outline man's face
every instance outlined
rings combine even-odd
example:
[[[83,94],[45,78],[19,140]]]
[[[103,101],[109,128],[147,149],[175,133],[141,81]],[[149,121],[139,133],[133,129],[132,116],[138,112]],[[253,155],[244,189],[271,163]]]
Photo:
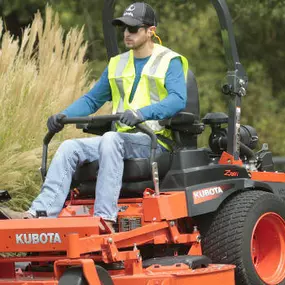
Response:
[[[131,33],[128,28],[129,27],[123,27],[124,31],[124,40],[125,46],[129,49],[138,49],[145,45],[147,42],[151,37],[151,32],[149,27],[140,27],[137,31],[136,33]],[[132,29],[131,27],[130,30]]]

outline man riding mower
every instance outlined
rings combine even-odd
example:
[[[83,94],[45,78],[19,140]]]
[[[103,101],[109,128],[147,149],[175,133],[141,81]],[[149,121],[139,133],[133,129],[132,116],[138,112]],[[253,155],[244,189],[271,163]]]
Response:
[[[31,218],[36,217],[36,211],[45,211],[48,217],[57,217],[62,209],[69,192],[71,181],[78,165],[98,160],[100,165],[96,185],[96,198],[94,208],[94,215],[103,218],[111,228],[117,217],[117,205],[122,182],[124,159],[141,158],[150,158],[150,136],[137,131],[134,126],[145,121],[147,125],[164,140],[172,141],[172,133],[156,121],[168,118],[185,108],[187,99],[186,90],[186,79],[188,64],[185,58],[167,48],[155,44],[152,39],[156,29],[157,22],[154,10],[147,3],[134,3],[125,10],[123,17],[113,20],[113,24],[121,27],[124,33],[124,43],[130,51],[112,58],[99,80],[90,92],[86,94],[61,113],[50,117],[46,123],[50,132],[55,133],[61,130],[63,126],[60,119],[67,117],[87,116],[94,113],[107,101],[113,101],[113,113],[121,113],[120,121],[116,123],[114,131],[106,133],[102,136],[65,141],[58,150],[50,166],[40,193],[28,211],[24,213],[14,212],[6,208],[1,211],[11,218]],[[169,147],[167,143],[160,141],[156,150],[156,154],[168,151]]]
[[[229,98],[229,114],[219,113],[209,113],[200,122],[198,90],[193,73],[189,70],[187,60],[182,56],[153,42],[157,23],[153,9],[145,3],[134,3],[127,8],[122,17],[112,21],[115,0],[105,0],[103,15],[105,41],[110,61],[108,66],[92,90],[62,112],[49,118],[48,123],[49,132],[44,139],[43,158],[41,171],[44,182],[41,192],[27,212],[21,213],[1,207],[2,217],[12,219],[0,221],[1,241],[0,252],[24,252],[27,256],[5,257],[0,261],[0,284],[58,284],[62,285],[135,284],[223,284],[227,285],[240,284],[252,285],[267,284],[282,284],[285,280],[285,209],[283,201],[285,197],[285,173],[275,173],[271,154],[264,144],[262,150],[255,152],[258,139],[256,132],[251,126],[240,126],[241,106],[241,97],[246,95],[247,77],[238,57],[228,8],[224,0],[212,1],[219,17],[228,63],[227,83],[222,90]],[[48,144],[56,132],[60,131],[65,124],[75,124],[84,131],[102,136],[65,141],[59,148],[46,174]],[[131,50],[119,55],[114,28],[111,24],[123,28],[125,46]],[[210,148],[197,148],[197,138],[208,124],[212,131],[209,141]],[[113,100],[113,115],[99,116],[88,116],[109,100]],[[3,201],[9,199],[8,192],[2,191],[0,197]]]

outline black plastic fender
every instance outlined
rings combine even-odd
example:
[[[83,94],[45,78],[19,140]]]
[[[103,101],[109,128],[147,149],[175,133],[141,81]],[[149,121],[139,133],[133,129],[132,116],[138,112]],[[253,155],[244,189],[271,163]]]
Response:
[[[223,202],[225,200],[230,196],[239,191],[249,191],[257,189],[264,191],[271,192],[279,196],[277,189],[274,189],[272,183],[268,183],[257,181],[252,180],[249,178],[238,178],[236,179],[230,179],[220,180],[202,184],[190,186],[186,188],[186,196],[188,209],[188,213],[189,217],[192,217],[213,212],[216,211]],[[283,198],[285,201],[285,183],[283,183],[283,190],[284,195]],[[281,182],[276,184],[282,184]]]

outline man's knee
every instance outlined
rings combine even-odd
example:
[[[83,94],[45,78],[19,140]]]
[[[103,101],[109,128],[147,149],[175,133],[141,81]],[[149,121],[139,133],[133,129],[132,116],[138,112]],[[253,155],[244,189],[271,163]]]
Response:
[[[106,132],[102,137],[99,148],[100,152],[104,151],[108,151],[112,149],[122,150],[123,148],[123,140],[118,132],[111,132]]]
[[[77,145],[75,141],[76,140],[64,140],[66,141],[62,142],[58,149],[56,153],[56,155],[61,155],[69,157],[75,154],[76,153],[76,149]]]

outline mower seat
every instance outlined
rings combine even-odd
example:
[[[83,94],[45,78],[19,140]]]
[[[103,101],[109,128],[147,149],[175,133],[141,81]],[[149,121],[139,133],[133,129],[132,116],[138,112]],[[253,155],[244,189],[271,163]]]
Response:
[[[172,130],[174,134],[174,141],[176,142],[178,150],[174,150],[179,152],[179,148],[184,149],[197,149],[197,135],[201,133],[204,129],[204,125],[199,122],[200,113],[198,89],[195,77],[192,71],[189,70],[187,78],[187,104],[185,109],[171,119],[160,121],[160,124]],[[143,191],[147,188],[153,188],[153,184],[151,176],[151,172],[149,159],[141,158],[133,159],[125,160],[124,165],[123,182],[120,194],[121,197],[137,197],[142,195]],[[94,197],[96,180],[99,167],[98,160],[94,162],[85,164],[79,167],[74,175],[72,186],[77,188],[81,191],[77,198],[90,198]],[[165,152],[156,157],[160,179],[163,179],[171,167],[171,161],[172,153],[168,152]],[[102,134],[102,129],[105,132],[110,130],[110,124],[106,125],[100,123],[95,125],[81,126],[84,132],[100,135]]]
[[[134,159],[129,159],[124,161],[124,165],[123,182],[128,182],[143,181],[151,179],[151,175],[150,162],[148,158],[136,158]],[[79,181],[77,182],[84,181],[97,181],[97,174],[99,169],[99,165],[98,161],[95,161],[91,163],[86,163],[79,167],[75,174],[73,178],[74,182]],[[159,174],[161,178],[164,177],[170,166],[170,158],[171,154],[169,152],[165,152],[155,157],[158,164],[159,170]]]
[[[150,160],[147,158],[138,158],[134,159],[129,159],[124,161],[123,183],[120,197],[137,197],[141,196],[144,189],[149,188],[153,188],[153,184],[151,175]],[[84,164],[78,168],[74,175],[72,184],[72,188],[76,187],[79,191],[78,198],[94,198],[95,192],[95,187],[97,178],[97,174],[99,169],[99,164],[97,160],[93,162]],[[164,177],[170,168],[171,160],[171,152],[165,152],[155,157],[158,164],[159,174],[160,180]]]

